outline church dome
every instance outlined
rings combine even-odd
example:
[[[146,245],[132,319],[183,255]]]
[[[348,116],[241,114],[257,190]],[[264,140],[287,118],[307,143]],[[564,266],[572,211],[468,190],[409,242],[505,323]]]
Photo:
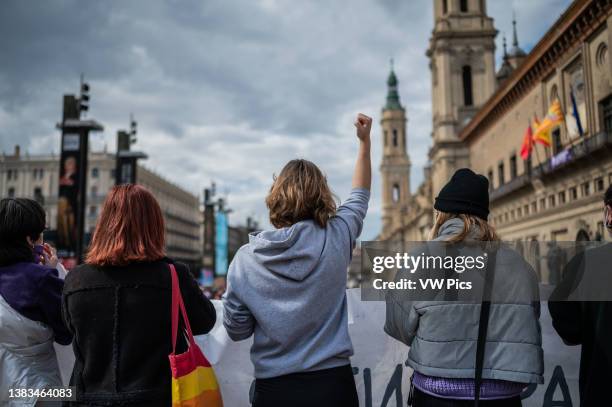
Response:
[[[526,52],[517,45],[515,45],[510,49],[509,56],[512,57],[523,57],[527,55]]]

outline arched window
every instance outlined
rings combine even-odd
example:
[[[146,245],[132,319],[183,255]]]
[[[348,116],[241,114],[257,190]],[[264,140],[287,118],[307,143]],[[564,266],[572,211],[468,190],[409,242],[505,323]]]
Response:
[[[467,65],[462,68],[463,89],[464,95],[464,106],[473,106],[473,100],[472,71],[470,66]]]
[[[443,0],[443,15],[446,15],[448,11],[448,0]]]
[[[388,131],[386,130],[383,131],[384,144],[385,148],[388,144]]]
[[[557,85],[556,84],[552,86],[550,94],[550,102],[551,104],[557,100],[559,98],[558,89]]]
[[[595,57],[596,65],[600,68],[605,67],[607,62],[608,56],[608,47],[606,43],[605,42],[601,42],[598,46]]]
[[[463,12],[467,12],[468,10],[468,0],[460,0],[460,11]]]
[[[392,198],[393,202],[399,202],[400,198],[400,187],[398,184],[394,184],[393,187],[392,194]]]
[[[589,241],[590,239],[588,234],[584,229],[580,229],[579,232],[578,232],[575,240],[581,242]]]
[[[393,133],[392,137],[393,147],[397,147],[398,145],[398,136],[397,129],[393,129]]]

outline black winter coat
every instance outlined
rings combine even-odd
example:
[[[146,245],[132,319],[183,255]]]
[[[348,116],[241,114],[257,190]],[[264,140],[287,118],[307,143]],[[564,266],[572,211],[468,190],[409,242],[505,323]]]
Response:
[[[167,407],[171,405],[171,376],[168,356],[171,352],[171,280],[168,264],[170,259],[154,262],[134,263],[124,267],[98,267],[90,265],[82,265],[69,272],[66,278],[62,301],[62,311],[66,325],[74,335],[73,346],[76,359],[70,382],[76,389],[78,402],[68,405],[107,406],[160,406]],[[203,294],[186,266],[176,262],[179,284],[194,335],[209,333],[215,323],[216,317],[214,306]],[[177,353],[185,350],[187,344],[180,334]]]
[[[554,327],[562,339],[569,345],[582,345],[579,380],[581,407],[600,406],[605,404],[604,400],[610,400],[610,380],[612,369],[612,302],[604,301],[562,301],[570,296],[574,287],[577,287],[579,282],[590,274],[597,273],[596,276],[609,275],[612,266],[612,243],[601,247],[589,250],[576,256],[568,263],[563,274],[563,279],[551,296],[549,303],[549,309]],[[595,280],[601,287],[612,293],[612,276]]]

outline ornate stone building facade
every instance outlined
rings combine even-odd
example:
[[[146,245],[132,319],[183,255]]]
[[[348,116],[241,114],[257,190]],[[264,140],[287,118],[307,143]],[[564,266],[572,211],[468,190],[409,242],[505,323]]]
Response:
[[[495,91],[495,45],[494,40],[497,33],[491,18],[486,15],[486,1],[467,0],[463,1],[435,0],[433,4],[434,8],[434,27],[427,52],[430,62],[432,94],[432,129],[433,145],[429,154],[431,165],[432,188],[434,195],[438,192],[457,168],[469,166],[469,152],[464,144],[458,138],[459,131],[476,113]]]
[[[434,5],[435,23],[428,52],[432,78],[433,145],[430,151],[430,167],[425,169],[425,181],[411,197],[404,215],[393,217],[394,222],[386,223],[379,238],[415,240],[425,238],[432,221],[434,196],[457,168],[466,166],[489,177],[491,188],[491,220],[504,240],[537,241],[557,240],[561,241],[611,239],[603,231],[602,194],[612,182],[612,62],[608,51],[612,36],[612,2],[608,0],[575,0],[527,55],[519,48],[515,20],[513,24],[513,43],[509,53],[504,45],[502,64],[496,74],[493,59],[495,30],[492,19],[486,15],[486,0],[435,0]],[[559,100],[566,119],[552,134],[552,147],[537,146],[526,162],[519,156],[524,133],[536,117],[542,120],[554,100]],[[583,136],[578,130],[573,113],[572,94],[583,129]]]

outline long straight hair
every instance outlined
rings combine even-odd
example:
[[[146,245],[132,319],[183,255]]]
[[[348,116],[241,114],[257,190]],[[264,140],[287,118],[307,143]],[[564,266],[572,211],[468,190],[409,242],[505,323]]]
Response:
[[[92,240],[86,259],[86,263],[102,266],[124,266],[132,262],[154,261],[162,259],[165,255],[165,231],[163,214],[157,201],[151,193],[143,187],[138,185],[127,184],[114,187],[109,193],[104,203]]]
[[[434,224],[431,230],[429,238],[431,240],[435,239],[438,235],[441,226],[450,219],[457,218],[461,219],[463,223],[463,230],[457,234],[451,236],[444,240],[450,243],[455,243],[463,241],[469,235],[472,230],[478,230],[480,233],[476,240],[485,241],[498,241],[499,238],[494,228],[486,221],[473,215],[463,214],[453,214],[445,212],[437,212]]]

